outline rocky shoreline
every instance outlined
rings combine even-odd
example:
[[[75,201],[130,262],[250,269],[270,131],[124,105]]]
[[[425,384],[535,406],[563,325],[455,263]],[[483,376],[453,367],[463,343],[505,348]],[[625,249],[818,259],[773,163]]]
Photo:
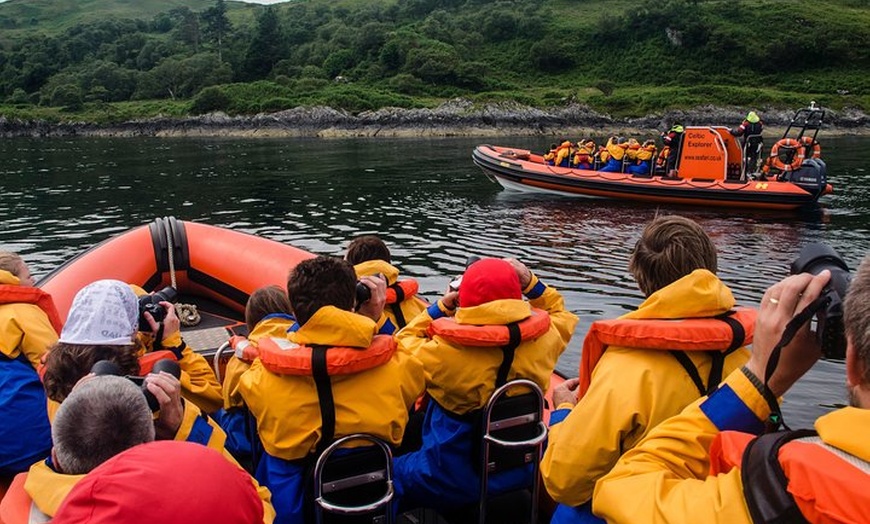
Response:
[[[182,118],[157,117],[106,125],[84,122],[57,123],[40,120],[23,120],[0,117],[0,137],[188,137],[223,136],[246,137],[395,137],[501,136],[513,135],[578,137],[583,135],[622,134],[640,135],[656,133],[669,127],[671,122],[678,121],[686,125],[735,125],[742,121],[747,108],[702,106],[691,110],[672,111],[635,118],[616,118],[596,112],[585,105],[573,104],[558,108],[540,109],[513,103],[476,104],[466,99],[453,99],[433,109],[413,109],[387,108],[355,114],[326,107],[300,107],[275,113],[246,116],[229,116],[221,112]],[[847,109],[842,111],[828,111],[823,130],[825,134],[852,135],[870,135],[870,116],[858,110]],[[783,130],[789,123],[794,110],[757,108],[770,131]]]

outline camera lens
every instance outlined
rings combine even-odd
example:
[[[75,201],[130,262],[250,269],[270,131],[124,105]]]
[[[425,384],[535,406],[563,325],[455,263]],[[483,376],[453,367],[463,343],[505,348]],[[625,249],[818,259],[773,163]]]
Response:
[[[824,243],[811,243],[804,246],[798,257],[791,265],[791,274],[808,273],[816,275],[826,269],[832,274],[830,280],[819,296],[827,302],[815,315],[817,325],[816,334],[822,346],[822,351],[825,358],[838,360],[845,359],[846,340],[843,321],[843,299],[846,294],[851,278],[848,266],[834,249]]]

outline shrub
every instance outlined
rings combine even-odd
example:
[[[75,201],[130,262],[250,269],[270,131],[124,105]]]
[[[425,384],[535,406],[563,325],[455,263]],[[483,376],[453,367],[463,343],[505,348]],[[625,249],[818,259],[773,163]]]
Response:
[[[191,105],[191,112],[195,114],[202,114],[217,111],[226,111],[230,109],[232,103],[230,98],[220,87],[212,86],[204,89],[195,97]]]

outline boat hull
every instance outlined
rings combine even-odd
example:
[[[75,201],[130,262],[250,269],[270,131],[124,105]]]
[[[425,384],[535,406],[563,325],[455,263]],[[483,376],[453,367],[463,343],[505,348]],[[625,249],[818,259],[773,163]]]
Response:
[[[475,147],[472,157],[475,164],[482,168],[485,173],[507,189],[528,192],[536,192],[574,196],[625,200],[657,203],[784,210],[813,205],[817,200],[817,196],[790,182],[766,181],[732,181],[721,179],[692,179],[632,176],[628,173],[617,173],[563,168],[547,165],[529,151],[486,145]]]

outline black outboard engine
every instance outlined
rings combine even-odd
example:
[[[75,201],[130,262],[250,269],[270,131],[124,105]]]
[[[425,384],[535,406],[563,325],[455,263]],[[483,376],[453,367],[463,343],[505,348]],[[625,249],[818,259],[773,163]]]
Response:
[[[823,193],[827,185],[826,168],[825,162],[819,158],[810,158],[803,161],[802,165],[797,169],[793,171],[784,173],[786,182],[787,180],[797,185],[817,198]]]

